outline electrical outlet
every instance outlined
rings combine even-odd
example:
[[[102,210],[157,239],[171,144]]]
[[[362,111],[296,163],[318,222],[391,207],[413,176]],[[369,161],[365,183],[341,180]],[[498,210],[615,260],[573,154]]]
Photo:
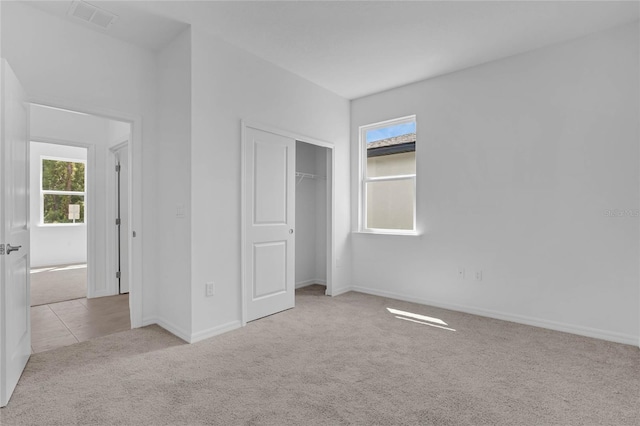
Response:
[[[462,280],[463,279],[465,278],[465,269],[461,267],[459,268],[458,269],[458,278]]]
[[[213,296],[215,291],[215,287],[213,282],[207,282],[206,285],[206,296],[209,297]]]
[[[477,272],[476,270],[475,277],[476,281],[482,281],[482,270],[478,270]]]

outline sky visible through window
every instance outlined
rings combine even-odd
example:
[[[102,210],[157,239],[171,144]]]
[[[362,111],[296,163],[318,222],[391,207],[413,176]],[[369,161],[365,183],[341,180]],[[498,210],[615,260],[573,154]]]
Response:
[[[415,133],[416,129],[416,125],[415,121],[410,123],[404,123],[382,128],[370,130],[366,132],[366,142],[369,143],[389,138],[406,134]]]

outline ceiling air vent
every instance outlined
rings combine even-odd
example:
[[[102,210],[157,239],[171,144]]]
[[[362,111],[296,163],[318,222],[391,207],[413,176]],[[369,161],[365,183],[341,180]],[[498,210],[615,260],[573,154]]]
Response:
[[[81,0],[73,1],[73,2],[68,12],[68,15],[73,18],[93,25],[101,28],[102,29],[107,29],[117,20],[117,16],[103,9],[99,8]]]

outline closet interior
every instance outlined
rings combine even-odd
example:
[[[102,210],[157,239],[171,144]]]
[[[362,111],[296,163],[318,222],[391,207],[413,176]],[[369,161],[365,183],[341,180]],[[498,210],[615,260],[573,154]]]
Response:
[[[324,286],[326,291],[327,275],[327,220],[328,200],[327,183],[329,150],[323,147],[297,141],[296,146],[296,206],[295,275],[296,288],[306,287],[314,284]]]

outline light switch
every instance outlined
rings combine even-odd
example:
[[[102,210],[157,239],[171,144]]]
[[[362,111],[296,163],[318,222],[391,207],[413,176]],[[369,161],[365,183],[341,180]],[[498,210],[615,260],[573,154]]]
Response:
[[[176,217],[179,218],[184,218],[185,216],[185,209],[184,204],[177,204],[176,209]]]

